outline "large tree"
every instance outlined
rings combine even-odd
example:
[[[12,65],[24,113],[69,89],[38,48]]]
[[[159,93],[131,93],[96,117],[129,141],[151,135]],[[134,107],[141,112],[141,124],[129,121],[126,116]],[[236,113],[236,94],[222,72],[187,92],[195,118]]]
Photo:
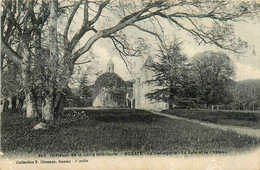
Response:
[[[42,77],[42,69],[39,68],[44,66],[44,64],[41,60],[45,57],[41,47],[42,37],[41,38],[43,27],[45,22],[49,16],[49,13],[47,9],[47,4],[43,2],[40,4],[35,1],[19,1],[8,0],[2,1],[1,30],[2,35],[1,38],[1,53],[2,51],[1,59],[2,63],[7,63],[9,62],[16,67],[17,73],[21,78],[22,88],[26,97],[26,116],[30,118],[34,117],[38,115],[37,108],[37,93],[36,89],[38,89],[37,84],[38,86],[39,82],[37,77]],[[46,12],[39,13],[36,19],[36,12],[34,11],[34,7]]]
[[[199,91],[200,99],[206,103],[208,107],[210,103],[211,104],[219,104],[224,103],[227,96],[231,96],[229,89],[229,86],[232,85],[233,79],[235,74],[234,70],[234,66],[232,61],[225,53],[219,52],[207,51],[202,53],[196,54],[192,59],[192,70],[193,74],[192,78],[196,81]]]
[[[103,38],[107,38],[111,39],[119,53],[125,55],[129,55],[124,37],[120,37],[117,33],[127,27],[132,26],[140,31],[148,33],[157,37],[160,42],[163,42],[156,32],[143,28],[142,23],[151,19],[157,19],[159,26],[161,21],[167,21],[181,29],[186,31],[195,37],[198,43],[205,43],[214,44],[222,48],[238,52],[243,44],[240,40],[234,38],[231,21],[236,21],[243,17],[252,16],[259,10],[259,6],[256,2],[214,1],[203,0],[199,1],[155,1],[112,1],[108,0],[104,1],[97,1],[81,0],[79,1],[61,1],[56,7],[58,11],[63,10],[67,18],[62,20],[66,24],[58,29],[62,38],[61,50],[58,55],[53,55],[53,51],[50,49],[50,58],[54,57],[52,61],[58,61],[58,69],[50,68],[50,72],[46,71],[49,81],[43,83],[45,87],[50,87],[46,83],[51,82],[55,82],[55,90],[47,90],[44,96],[44,104],[43,111],[45,114],[44,118],[49,120],[53,119],[54,109],[50,104],[58,105],[59,97],[64,88],[67,87],[69,80],[73,73],[75,63],[81,56],[90,51],[95,42]],[[20,9],[21,4],[16,4],[21,11],[22,20],[16,20],[16,11],[10,10],[10,7],[4,2],[2,8],[2,18],[6,13],[9,21],[13,23],[13,27],[19,34],[18,39],[24,47],[22,51],[19,51],[3,38],[1,40],[1,52],[25,71],[28,70],[26,66],[30,58],[30,43],[32,39],[30,36],[37,32],[37,28],[44,28],[35,26],[38,22],[42,26],[46,25],[46,19],[49,19],[50,7],[49,9],[50,2],[31,0],[33,1],[17,1],[22,2],[24,8]],[[73,27],[73,23],[80,14],[82,17],[82,21]],[[57,65],[48,63],[48,66],[54,67]],[[28,76],[24,76],[24,80],[28,80]],[[38,31],[38,35],[43,35],[43,33]],[[38,36],[43,41],[44,37]],[[47,48],[51,49],[50,43]],[[47,102],[51,98],[52,102]],[[108,22],[104,22],[108,18]],[[29,93],[29,89],[25,92]],[[38,2],[39,5],[34,5]],[[47,107],[50,110],[46,111]],[[130,53],[133,55],[137,53]]]
[[[189,66],[187,62],[187,57],[182,53],[181,48],[181,43],[176,38],[175,41],[168,46],[164,48],[160,47],[159,54],[157,55],[159,62],[153,62],[148,65],[149,69],[154,72],[153,78],[145,82],[152,85],[159,87],[146,95],[149,99],[158,101],[162,101],[168,103],[170,109],[175,105],[179,105],[186,100],[193,97],[191,93],[187,91],[190,87],[191,83],[189,81]]]

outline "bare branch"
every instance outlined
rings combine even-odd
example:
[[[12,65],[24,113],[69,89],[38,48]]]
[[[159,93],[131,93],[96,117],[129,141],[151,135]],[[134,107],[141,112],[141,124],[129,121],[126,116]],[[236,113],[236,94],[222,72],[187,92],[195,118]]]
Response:
[[[131,70],[130,70],[127,62],[125,58],[123,57],[125,56],[123,52],[118,48],[115,42],[115,39],[112,37],[111,36],[112,41],[120,56],[124,62],[125,65],[130,74],[132,74]]]
[[[1,42],[1,53],[7,54],[6,55],[6,57],[10,59],[12,61],[20,68],[21,66],[21,61],[22,57],[11,48],[7,45],[6,45],[5,41],[4,43],[2,39]]]
[[[122,51],[118,48],[120,51],[120,53],[121,51],[123,55],[124,54],[126,56],[134,56],[140,51],[138,50],[136,51],[132,54],[131,54],[127,52],[126,53],[126,48],[124,44],[116,38],[113,36],[109,36],[109,38],[110,38],[115,42],[118,42],[116,43],[120,44],[123,50]],[[116,46],[118,45],[115,43]]]
[[[69,18],[64,31],[64,41],[67,42],[68,40],[68,32],[72,21],[79,7],[83,1],[84,0],[79,0],[81,1],[75,2],[75,4],[73,10]]]
[[[88,0],[84,0],[84,22],[83,20],[84,26],[86,22],[87,24],[89,16],[88,9],[89,8],[88,4]]]
[[[64,5],[66,6],[62,6],[57,9],[64,9],[68,8],[75,7],[75,5]]]
[[[95,42],[103,36],[103,32],[100,31],[98,32],[89,39],[85,45],[78,50],[72,55],[72,59],[74,62],[82,55],[90,49]]]
[[[158,13],[158,15],[169,20],[174,23],[181,28],[186,31],[197,37],[199,37],[203,42],[208,43],[212,43],[223,49],[229,50],[234,52],[236,53],[240,53],[236,50],[238,49],[234,49],[230,48],[227,46],[222,45],[211,37],[209,35],[203,34],[205,32],[201,32],[200,34],[199,30],[195,31],[197,30],[190,29],[181,24],[176,20],[169,16],[162,13]],[[206,40],[208,39],[209,41]]]
[[[123,29],[128,26],[135,26],[140,30],[146,32],[155,36],[163,44],[162,38],[157,34],[151,31],[145,29],[133,24],[137,22],[154,16],[158,16],[166,19],[177,26],[202,40],[202,42],[214,44],[221,48],[226,49],[236,52],[239,49],[234,49],[233,46],[220,43],[224,37],[217,37],[214,33],[204,31],[197,26],[191,19],[194,18],[200,19],[202,18],[206,18],[210,19],[215,22],[221,22],[229,20],[233,20],[250,12],[247,10],[240,12],[239,11],[233,14],[231,12],[223,13],[223,9],[219,10],[222,6],[226,7],[226,2],[220,1],[212,1],[212,4],[205,0],[206,1],[197,1],[187,2],[185,1],[169,3],[164,1],[160,2],[149,2],[141,9],[128,15],[123,17],[116,25],[106,29],[98,31],[93,28],[82,28],[73,38],[74,41],[69,45],[73,49],[78,41],[75,41],[84,35],[86,31],[93,30],[96,34],[89,39],[86,44],[73,54],[73,60],[77,61],[75,60],[81,55],[88,51],[95,41],[101,38],[111,38],[111,35],[118,31]],[[193,29],[189,28],[181,23],[175,18],[184,18],[188,19],[195,28]],[[193,13],[185,12],[177,12],[170,14],[165,13],[171,11],[177,11],[171,8],[175,8],[182,7],[185,9],[190,7],[191,9],[187,11],[193,11]],[[96,15],[89,24],[92,24],[93,20],[95,23],[99,16],[102,11],[102,7],[106,5],[109,1],[105,1],[104,3],[100,5],[99,10]],[[124,51],[124,47],[121,45],[123,49],[121,54],[126,54]],[[120,44],[121,43],[116,41],[118,40],[113,38],[114,41]],[[209,4],[210,5],[214,6],[209,8]]]
[[[12,11],[9,11],[11,10],[7,7],[5,7],[6,10],[9,16],[9,18],[13,25],[15,25],[15,26],[20,33],[22,33],[22,29],[20,25],[21,24],[18,24],[17,20],[15,18],[14,13],[13,15]],[[26,19],[26,16],[25,17]]]
[[[144,32],[154,35],[160,42],[164,47],[165,45],[163,41],[159,35],[151,31],[144,29],[137,25],[134,24],[130,26],[133,26]]]
[[[96,15],[89,23],[89,25],[93,25],[99,18],[101,14],[103,9],[110,1],[111,0],[106,0],[105,2],[100,5],[98,11]]]
[[[90,60],[87,61],[79,63],[75,63],[75,65],[79,65],[89,63],[92,61]]]
[[[101,14],[101,13],[103,9],[110,1],[111,0],[107,0],[99,6],[99,9],[97,14],[91,21],[87,23],[87,20],[85,20],[85,24],[84,22],[80,29],[73,37],[69,45],[71,49],[74,49],[76,45],[78,42],[87,31],[92,30],[92,28],[90,28],[90,25],[94,24]],[[89,45],[83,46],[88,48],[86,49],[89,49],[88,46]],[[91,38],[92,39],[87,42],[92,42],[93,39]],[[81,50],[85,51],[85,47],[84,49]],[[91,43],[90,48],[92,45]],[[77,52],[76,53],[77,55]]]

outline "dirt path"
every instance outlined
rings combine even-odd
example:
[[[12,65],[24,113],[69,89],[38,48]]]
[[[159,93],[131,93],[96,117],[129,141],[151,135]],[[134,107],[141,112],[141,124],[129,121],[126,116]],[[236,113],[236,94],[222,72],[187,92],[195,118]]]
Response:
[[[150,111],[151,113],[162,116],[172,119],[184,120],[187,121],[195,123],[208,127],[222,130],[227,131],[233,131],[237,133],[242,135],[246,135],[259,138],[260,140],[260,130],[256,129],[246,128],[245,127],[231,126],[215,124],[203,122],[197,120],[193,120],[185,118],[174,116],[167,114],[163,114],[159,112],[154,111]]]

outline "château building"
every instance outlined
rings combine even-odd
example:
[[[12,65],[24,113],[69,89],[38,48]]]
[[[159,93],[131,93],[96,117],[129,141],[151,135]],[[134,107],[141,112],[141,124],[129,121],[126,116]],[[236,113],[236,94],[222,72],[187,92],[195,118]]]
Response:
[[[145,95],[160,87],[150,84],[146,83],[147,80],[151,80],[154,73],[149,67],[149,66],[152,62],[152,58],[149,56],[141,67],[142,68],[137,68],[138,71],[136,71],[134,76],[135,78],[135,82],[133,86],[133,97],[135,100],[135,108],[139,109],[156,110],[163,110],[168,108],[168,104],[163,102],[153,101],[152,102],[149,98],[148,100]]]
[[[93,107],[103,107],[101,108],[110,107],[116,107],[120,108],[124,107],[151,110],[160,110],[167,109],[168,105],[167,103],[155,101],[152,101],[144,96],[147,94],[160,87],[145,83],[146,81],[152,79],[154,72],[148,67],[152,62],[152,58],[148,57],[142,66],[140,63],[142,62],[137,62],[135,71],[133,72],[134,81],[125,81],[119,76],[114,72],[114,63],[110,60],[107,65],[106,71],[102,75],[98,77],[93,87],[94,91],[94,96]],[[139,68],[138,66],[139,63]]]

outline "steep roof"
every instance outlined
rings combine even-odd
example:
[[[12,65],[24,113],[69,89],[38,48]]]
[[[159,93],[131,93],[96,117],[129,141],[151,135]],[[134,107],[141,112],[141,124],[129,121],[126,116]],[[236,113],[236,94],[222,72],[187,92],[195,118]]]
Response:
[[[149,69],[149,66],[151,66],[153,62],[152,58],[150,55],[146,60],[142,67],[141,66],[141,70],[144,69]]]

